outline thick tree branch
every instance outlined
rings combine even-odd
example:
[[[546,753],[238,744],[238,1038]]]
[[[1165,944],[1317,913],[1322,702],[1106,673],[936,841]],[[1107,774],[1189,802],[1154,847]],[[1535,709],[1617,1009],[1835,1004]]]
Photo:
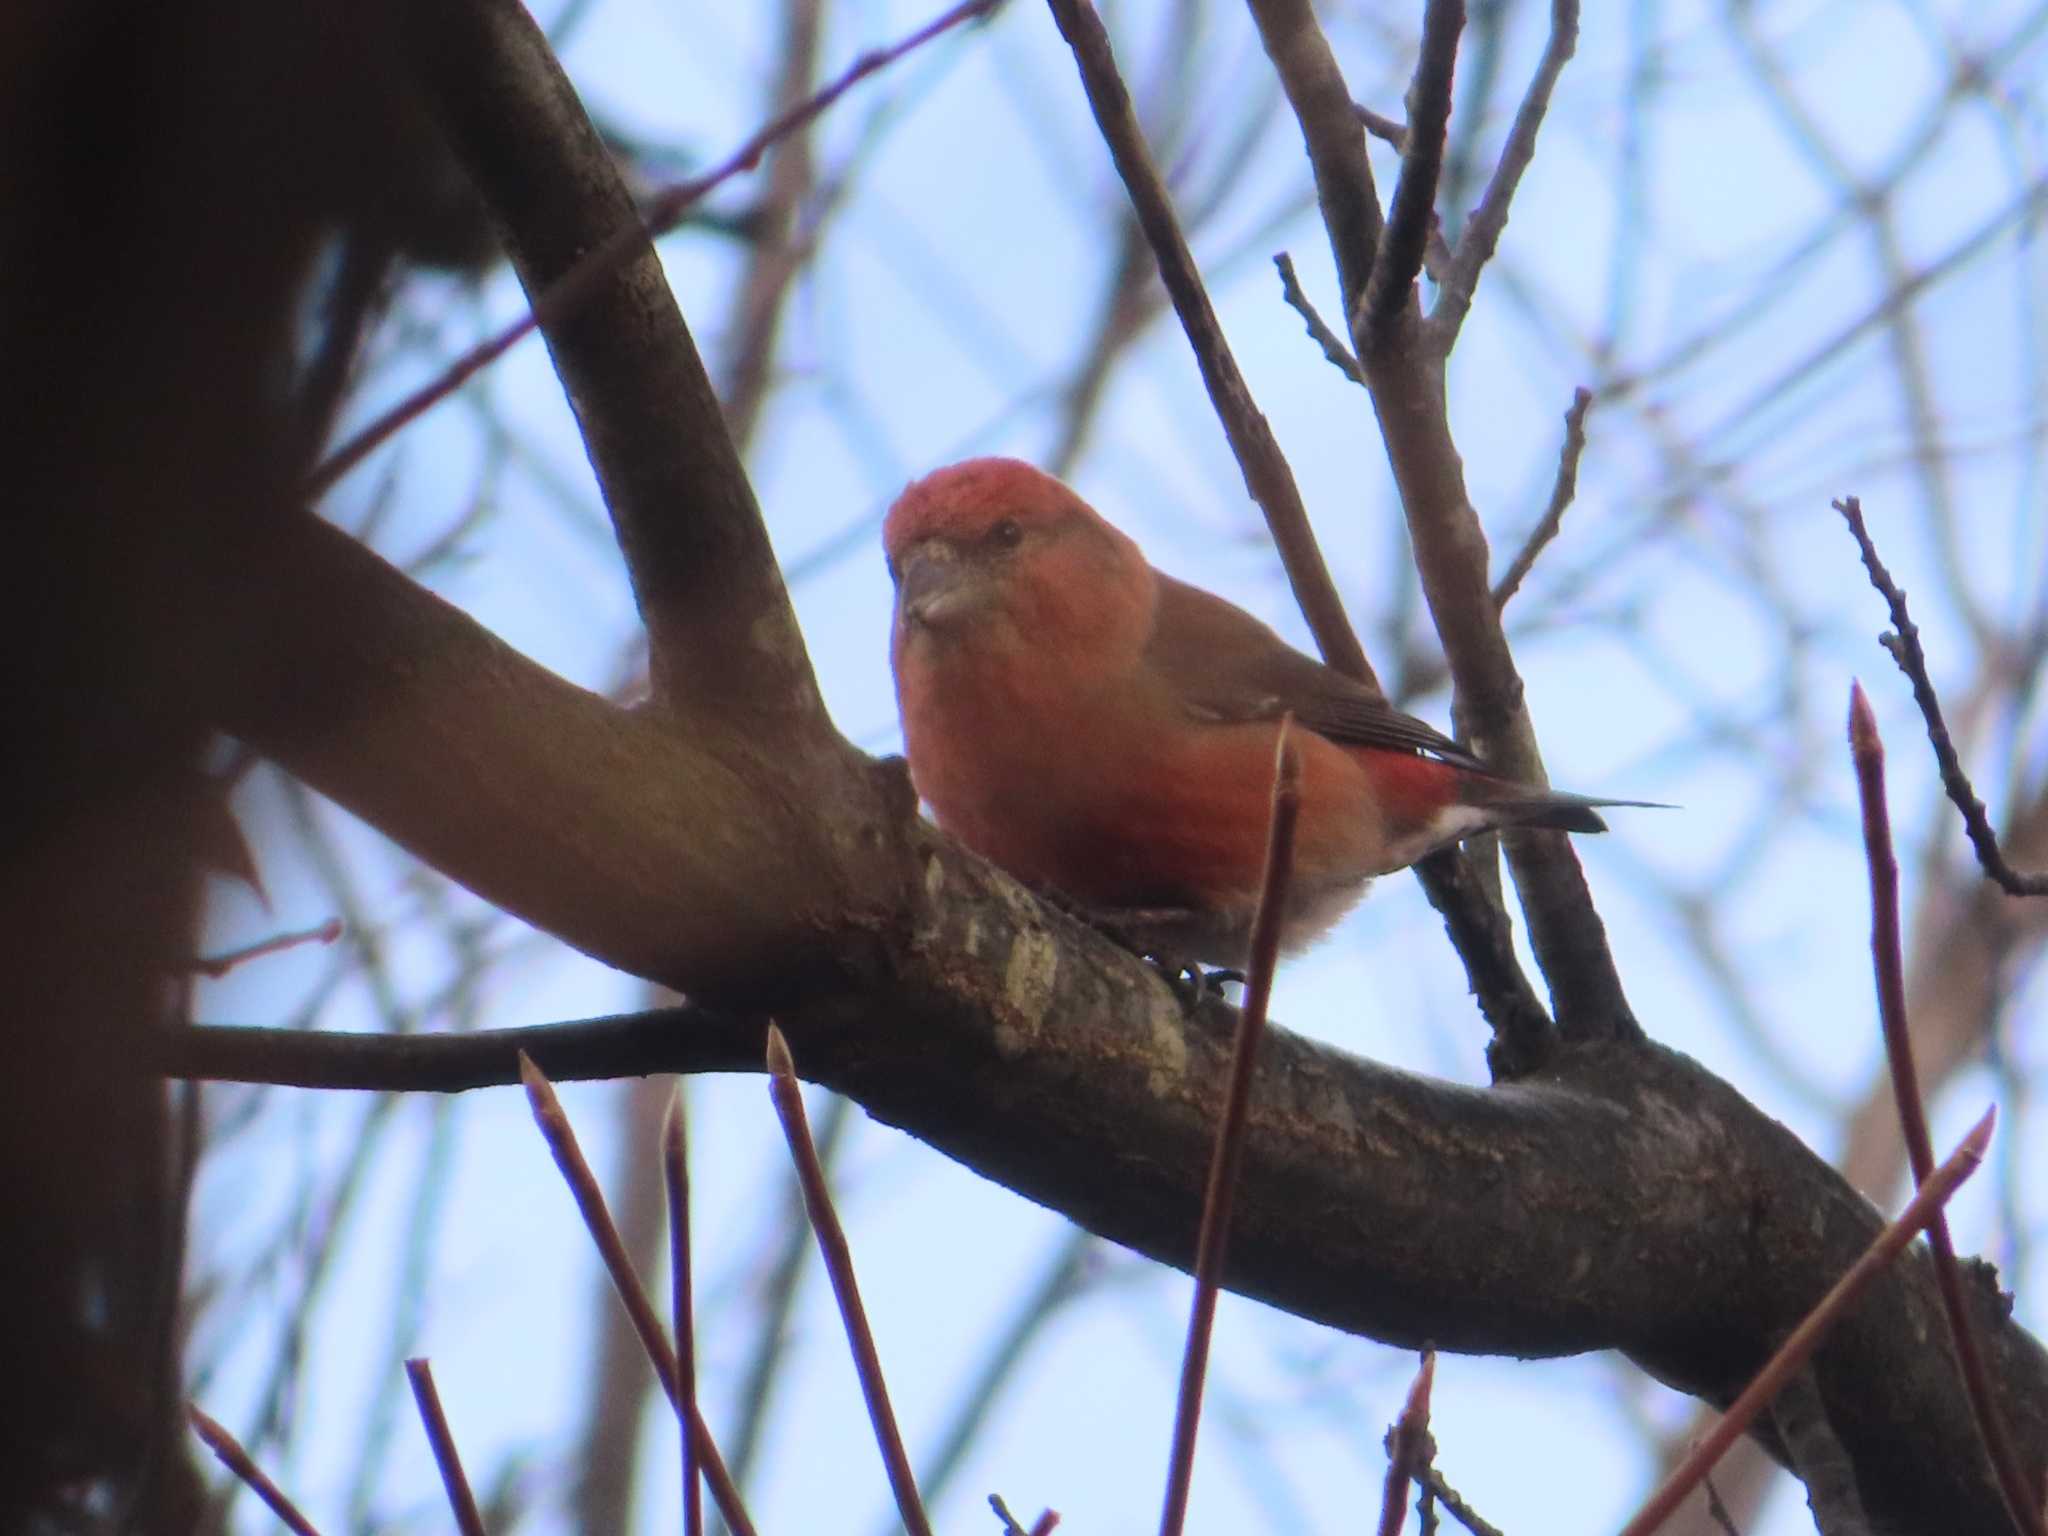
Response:
[[[858,931],[898,899],[885,894],[899,823],[912,803],[850,748],[836,743],[814,756],[773,737],[749,737],[721,719],[696,723],[686,739],[660,710],[627,711],[544,670],[341,532],[304,516],[283,519],[242,542],[213,607],[247,643],[227,643],[210,670],[217,722],[478,894],[614,966],[714,1000],[736,990],[767,1007],[760,984],[780,977],[785,997],[828,982],[838,963],[862,965]],[[833,931],[847,940],[835,948],[818,940]]]
[[[1275,1029],[1254,1087],[1241,1202],[1226,1283],[1303,1315],[1400,1344],[1531,1356],[1620,1347],[1665,1382],[1723,1405],[1881,1225],[1875,1211],[1783,1129],[1687,1059],[1652,1047],[1568,1050],[1542,1079],[1493,1090],[1452,1086],[1373,1064]],[[921,846],[922,896],[891,980],[779,1017],[807,1074],[972,1167],[1116,1240],[1179,1266],[1190,1262],[1205,1156],[1227,1074],[1232,1014],[1212,1003],[1190,1017],[1156,973],[935,837]],[[1821,1382],[1878,1529],[1992,1529],[2003,1508],[1973,1449],[1975,1429],[1947,1359],[1920,1342],[1942,1327],[1925,1253],[1913,1253],[1844,1324],[1817,1358]],[[564,1030],[426,1040],[373,1037],[335,1043],[358,1083],[437,1087],[513,1077],[517,1037],[560,1070],[758,1070],[761,1026],[695,1010],[585,1028]],[[2048,1446],[2048,1358],[1985,1293],[1973,1299],[2007,1414],[2022,1445]],[[222,1030],[178,1038],[180,1069],[287,1076]]]
[[[708,376],[668,289],[650,240],[642,239],[638,255],[615,270],[570,313],[544,318],[543,330],[614,523],[649,639],[655,696],[685,717],[720,716],[795,741],[819,741],[830,733],[795,619],[752,492]],[[457,152],[488,201],[529,298],[536,299],[591,250],[642,223],[611,157],[529,13],[515,0],[428,0],[408,8],[414,53],[426,92]]]

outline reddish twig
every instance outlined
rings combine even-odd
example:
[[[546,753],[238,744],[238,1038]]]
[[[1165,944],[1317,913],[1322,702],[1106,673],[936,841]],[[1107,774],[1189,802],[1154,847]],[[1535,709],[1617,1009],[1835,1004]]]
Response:
[[[1409,1391],[1403,1411],[1389,1431],[1387,1444],[1389,1463],[1384,1484],[1379,1536],[1397,1536],[1405,1519],[1408,1488],[1418,1469],[1430,1461],[1428,1420],[1435,1361],[1434,1350],[1427,1350]]]
[[[1876,720],[1860,684],[1852,684],[1848,731],[1857,778],[1872,902],[1872,948],[1881,1026],[1902,1133],[1916,1185],[1924,1185],[1934,1169],[1934,1158],[1912,1045],[1906,1002],[1897,869],[1887,803],[1884,749]],[[2048,1536],[2011,1438],[1995,1400],[1965,1298],[1962,1277],[1945,1218],[1938,1210],[1927,1228],[1935,1270],[1968,1401],[2016,1529],[2030,1536]]]
[[[1650,1536],[1670,1515],[1811,1355],[1827,1332],[1873,1279],[1934,1219],[1956,1188],[1978,1168],[1990,1140],[1997,1115],[1995,1105],[1979,1120],[1948,1160],[1935,1170],[1897,1220],[1888,1225],[1797,1326],[1756,1377],[1625,1527],[1620,1536]]]
[[[672,1405],[687,1420],[692,1441],[718,1508],[735,1536],[754,1536],[754,1529],[703,1418],[694,1407],[686,1407],[680,1394],[678,1365],[606,1205],[600,1189],[551,1084],[522,1050],[517,1060],[534,1118],[571,1192],[610,1277]]]
[[[680,1439],[684,1536],[700,1536],[702,1525],[700,1476],[691,1437],[686,1428],[697,1415],[687,1152],[682,1091],[677,1082],[663,1127],[662,1147],[669,1226],[672,1288],[672,1325],[677,1365],[677,1385],[682,1407],[678,1421],[685,1428]]]
[[[319,1536],[318,1531],[282,1490],[260,1469],[235,1437],[195,1404],[187,1402],[187,1415],[197,1435],[232,1474],[253,1491],[287,1528],[299,1536]]]
[[[486,1536],[485,1525],[460,1460],[446,1415],[434,1383],[429,1362],[423,1358],[410,1358],[403,1364],[410,1385],[459,1530],[466,1536]]]
[[[305,491],[313,501],[390,438],[537,329],[569,314],[647,242],[670,231],[690,208],[724,181],[753,168],[776,142],[810,123],[856,84],[961,23],[992,13],[1003,0],[965,0],[894,44],[862,54],[840,76],[791,109],[775,116],[720,164],[663,190],[648,202],[639,221],[619,229],[537,297],[527,315],[458,358],[436,377],[384,412],[314,468]]]
[[[1987,876],[2009,894],[2019,896],[2048,896],[2048,871],[2016,872],[2005,858],[1985,807],[1962,766],[1929,675],[1917,628],[1910,619],[1904,594],[1880,559],[1866,525],[1858,497],[1850,496],[1833,502],[1856,541],[1871,583],[1887,602],[1894,629],[1880,641],[1908,680],[1926,725],[1944,789],[1961,814],[1966,833]]]
[[[1238,1021],[1226,1095],[1207,1180],[1194,1264],[1195,1290],[1184,1351],[1161,1528],[1162,1536],[1180,1536],[1185,1520],[1208,1355],[1237,1181],[1247,1128],[1251,1082],[1267,1014],[1291,876],[1302,772],[1300,756],[1291,739],[1292,714],[1282,717],[1277,735],[1275,772],[1264,878],[1254,919],[1245,1000]]]
[[[787,1041],[772,1024],[767,1031],[766,1055],[770,1093],[797,1170],[805,1204],[846,1329],[859,1380],[901,1519],[912,1536],[931,1536],[931,1529],[915,1484],[909,1458],[889,1402],[878,1353],[855,1280],[849,1245],[832,1203],[823,1168],[810,1132]]]
[[[195,957],[191,963],[191,971],[217,980],[244,963],[307,944],[329,945],[337,941],[346,930],[340,918],[331,917],[313,928],[277,934],[238,949],[213,956]]]
[[[1060,1517],[1057,1511],[1048,1508],[1042,1512],[1040,1516],[1030,1529],[1029,1536],[1050,1536],[1060,1523]]]
[[[1538,557],[1560,530],[1562,518],[1575,496],[1579,466],[1586,443],[1585,421],[1593,398],[1589,390],[1579,386],[1565,415],[1565,436],[1547,510],[1492,591],[1495,609],[1501,609],[1513,597]]]

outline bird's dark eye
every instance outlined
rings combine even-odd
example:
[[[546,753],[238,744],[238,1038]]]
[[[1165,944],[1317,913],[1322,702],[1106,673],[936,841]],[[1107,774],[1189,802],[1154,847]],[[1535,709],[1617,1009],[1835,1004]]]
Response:
[[[1014,519],[1005,519],[995,524],[989,535],[990,540],[997,548],[1004,549],[1014,548],[1022,541],[1023,531],[1019,522]]]

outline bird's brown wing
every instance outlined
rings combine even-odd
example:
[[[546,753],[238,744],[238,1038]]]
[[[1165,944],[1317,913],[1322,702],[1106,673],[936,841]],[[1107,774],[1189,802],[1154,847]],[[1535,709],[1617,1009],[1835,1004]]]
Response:
[[[1377,691],[1289,647],[1271,629],[1241,609],[1205,591],[1161,575],[1158,607],[1145,658],[1150,669],[1190,713],[1201,719],[1229,723],[1273,719],[1290,710],[1300,725],[1340,744],[1428,754],[1469,770],[1490,772],[1483,763],[1427,723],[1398,711]]]

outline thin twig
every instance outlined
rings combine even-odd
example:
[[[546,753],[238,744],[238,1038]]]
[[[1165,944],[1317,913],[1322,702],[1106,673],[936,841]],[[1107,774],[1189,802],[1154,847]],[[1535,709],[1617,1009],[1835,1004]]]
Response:
[[[186,1412],[196,1434],[232,1474],[254,1492],[288,1529],[300,1536],[319,1536],[318,1531],[281,1489],[260,1469],[235,1437],[195,1404],[188,1402]]]
[[[1427,898],[1442,919],[1453,948],[1465,970],[1469,988],[1493,1034],[1487,1048],[1488,1066],[1496,1083],[1523,1078],[1548,1064],[1559,1045],[1559,1032],[1516,957],[1510,921],[1496,893],[1488,888],[1472,855],[1462,848],[1447,848],[1428,856],[1413,868]]]
[[[1378,1528],[1379,1536],[1397,1536],[1405,1519],[1407,1492],[1419,1469],[1429,1463],[1429,1411],[1435,1364],[1435,1351],[1426,1349],[1401,1414],[1387,1434],[1389,1461],[1384,1484],[1381,1514]]]
[[[1407,138],[1407,129],[1404,123],[1380,113],[1361,103],[1353,102],[1353,111],[1359,122],[1372,136],[1390,145],[1398,153],[1405,149]]]
[[[696,1451],[722,1516],[737,1536],[754,1536],[754,1529],[703,1418],[694,1408],[686,1409],[681,1398],[677,1362],[636,1273],[598,1185],[551,1084],[524,1051],[519,1052],[518,1066],[534,1118],[571,1192],[621,1300],[672,1404],[688,1421]]]
[[[1061,1517],[1055,1509],[1046,1508],[1030,1528],[1029,1536],[1049,1536],[1058,1527]]]
[[[378,447],[542,325],[551,324],[570,313],[648,242],[672,230],[694,204],[729,178],[752,169],[778,140],[807,125],[858,83],[959,24],[991,13],[1003,0],[965,0],[893,45],[861,54],[845,72],[798,105],[772,118],[724,161],[655,195],[646,205],[640,220],[623,228],[594,248],[536,298],[527,315],[456,359],[442,373],[384,412],[314,468],[306,486],[307,500],[315,500]]]
[[[677,1081],[663,1126],[662,1155],[670,1239],[672,1326],[677,1365],[677,1388],[683,1407],[679,1415],[683,1518],[684,1536],[699,1536],[702,1530],[701,1487],[696,1455],[687,1426],[698,1415],[694,1339],[688,1165],[682,1087]]]
[[[1318,313],[1302,288],[1289,253],[1283,251],[1272,257],[1281,282],[1283,300],[1301,316],[1312,339],[1316,341],[1327,360],[1355,384],[1363,386],[1365,381],[1362,371],[1343,340]]]
[[[2005,859],[1985,808],[1961,764],[1930,678],[1918,630],[1909,617],[1905,595],[1880,559],[1866,525],[1858,497],[1850,496],[1832,503],[1843,516],[1858,546],[1872,584],[1887,601],[1894,629],[1880,640],[1908,680],[1925,723],[1945,791],[1961,814],[1968,837],[1987,876],[2009,894],[2017,896],[2048,896],[2048,871],[2016,872]]]
[[[1592,402],[1592,392],[1579,386],[1564,417],[1565,434],[1551,496],[1544,514],[1493,590],[1493,604],[1498,611],[1512,598],[1546,546],[1557,536],[1564,514],[1574,499],[1580,463],[1586,443],[1585,421]]]
[[[1916,1184],[1924,1185],[1933,1170],[1934,1158],[1913,1050],[1907,1009],[1896,866],[1884,777],[1884,749],[1875,718],[1860,684],[1852,684],[1848,732],[1858,783],[1872,902],[1872,949],[1881,1024],[1902,1133]],[[2030,1536],[2048,1536],[2008,1430],[1996,1404],[1966,1300],[1961,1273],[1945,1218],[1938,1211],[1928,1228],[1936,1276],[1969,1403],[2016,1528]]]
[[[1504,1536],[1501,1531],[1474,1511],[1466,1500],[1453,1488],[1434,1467],[1424,1467],[1415,1472],[1416,1480],[1433,1495],[1440,1504],[1474,1536]]]
[[[1464,0],[1429,0],[1424,12],[1420,49],[1406,98],[1407,126],[1399,175],[1380,236],[1362,303],[1363,314],[1351,316],[1354,340],[1363,353],[1377,353],[1394,322],[1410,302],[1436,216],[1435,203],[1449,121],[1458,42],[1465,23]]]
[[[1001,1522],[1005,1536],[1025,1536],[1025,1529],[1012,1513],[1000,1495],[992,1493],[988,1496],[988,1503]]]
[[[1178,222],[1162,177],[1151,157],[1102,21],[1089,0],[1048,0],[1055,20],[1075,57],[1090,106],[1159,267],[1161,278],[1193,351],[1206,388],[1251,494],[1266,518],[1294,594],[1322,654],[1332,667],[1375,687],[1378,683],[1344,612],[1342,600],[1322,558],[1290,468],[1235,361]]]
[[[211,956],[195,957],[190,963],[192,971],[214,979],[220,978],[244,963],[307,944],[332,945],[346,930],[339,917],[331,917],[315,927],[277,934],[238,949]]]
[[[1301,759],[1291,739],[1292,715],[1283,715],[1278,732],[1265,870],[1253,926],[1244,1004],[1238,1019],[1225,1102],[1208,1175],[1195,1256],[1195,1288],[1183,1359],[1161,1529],[1162,1536],[1180,1536],[1185,1520],[1211,1334],[1247,1127],[1251,1084],[1270,998],[1293,863],[1294,838],[1301,793]]]
[[[1429,323],[1438,347],[1447,356],[1468,313],[1482,268],[1497,249],[1519,181],[1534,157],[1537,138],[1558,78],[1576,49],[1579,15],[1579,0],[1552,0],[1551,32],[1546,49],[1522,101],[1499,160],[1479,204],[1460,239],[1438,301]]]
[[[1802,1320],[1750,1384],[1624,1528],[1620,1536],[1651,1536],[1779,1392],[1786,1379],[1806,1362],[1832,1326],[1874,1278],[1926,1227],[1959,1185],[1979,1167],[1996,1121],[1995,1105],[1985,1113],[1946,1162],[1923,1185],[1898,1219],[1887,1226]]]
[[[806,1207],[846,1329],[864,1398],[901,1517],[911,1536],[931,1536],[931,1530],[888,1396],[877,1349],[857,1287],[849,1244],[832,1202],[822,1166],[811,1137],[792,1059],[781,1031],[771,1024],[767,1029],[766,1050],[770,1094],[798,1172]]]
[[[424,1357],[405,1360],[404,1367],[461,1536],[486,1536],[486,1528],[458,1454],[451,1429],[433,1379],[429,1362]]]
[[[737,1419],[729,1437],[734,1475],[745,1485],[763,1448],[779,1385],[789,1374],[790,1349],[798,1335],[792,1326],[808,1271],[804,1261],[812,1241],[799,1178],[792,1169],[786,1190],[776,1190],[777,1220],[750,1271],[761,1276],[751,1326],[751,1337],[739,1375]],[[837,1095],[829,1100],[814,1134],[819,1156],[829,1175],[852,1124],[852,1101]],[[754,1049],[748,1067],[762,1070],[765,1034]],[[890,1533],[900,1532],[900,1522],[891,1520]]]
[[[1733,1518],[1721,1497],[1710,1475],[1702,1479],[1708,1515],[1716,1524],[1724,1536],[1741,1536]]]

